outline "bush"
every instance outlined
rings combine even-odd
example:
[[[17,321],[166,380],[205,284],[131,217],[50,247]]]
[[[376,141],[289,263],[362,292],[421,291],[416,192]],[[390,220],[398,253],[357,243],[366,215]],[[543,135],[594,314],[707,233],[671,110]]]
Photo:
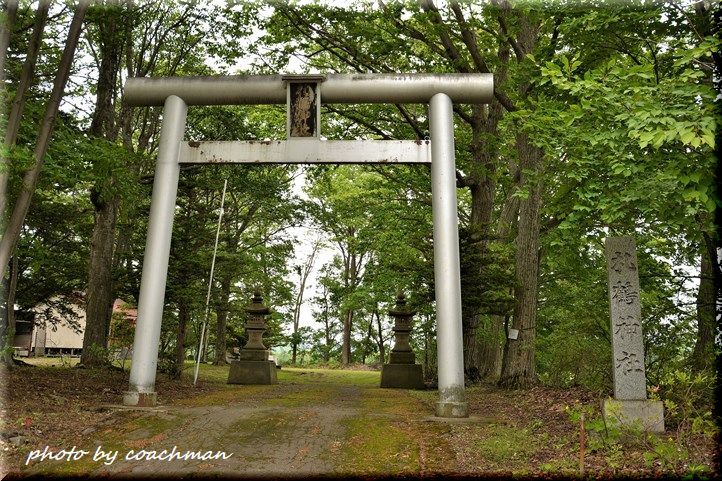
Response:
[[[665,410],[665,422],[667,429],[675,429],[682,434],[697,434],[714,435],[716,428],[712,414],[712,409],[714,405],[714,378],[708,373],[690,374],[683,371],[677,370],[668,373],[664,376],[660,385],[650,389],[650,397],[660,399],[664,402]]]

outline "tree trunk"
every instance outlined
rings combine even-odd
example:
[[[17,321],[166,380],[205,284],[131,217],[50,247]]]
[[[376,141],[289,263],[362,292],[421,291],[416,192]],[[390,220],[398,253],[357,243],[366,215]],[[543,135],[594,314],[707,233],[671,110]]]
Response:
[[[104,365],[108,361],[103,354],[107,344],[107,336],[112,314],[113,295],[113,257],[115,242],[115,236],[119,199],[115,192],[116,186],[115,178],[112,174],[109,179],[98,179],[91,190],[91,201],[95,210],[95,219],[91,243],[86,308],[86,328],[83,341],[83,351],[81,362],[86,366]],[[104,7],[102,15],[96,22],[100,39],[99,46],[100,63],[96,95],[96,104],[89,132],[92,136],[114,141],[118,136],[115,108],[121,57],[125,40],[122,34],[126,31],[122,24],[122,6]]]
[[[486,251],[489,237],[489,231],[492,215],[496,182],[493,177],[496,169],[494,162],[495,155],[490,146],[485,144],[482,139],[485,135],[492,135],[496,130],[500,115],[487,115],[484,119],[482,107],[474,106],[474,113],[475,123],[472,127],[473,136],[471,148],[473,155],[473,161],[468,181],[471,197],[471,209],[469,227],[472,240],[484,255]],[[477,380],[480,367],[485,361],[479,355],[478,329],[481,322],[482,315],[478,312],[463,312],[462,323],[464,362],[464,369],[467,379],[471,381]],[[464,290],[471,289],[477,290],[482,288],[478,285],[466,286]],[[462,298],[478,296],[467,292],[462,292]],[[495,107],[499,107],[498,102],[493,102]]]
[[[6,229],[0,241],[0,280],[4,277],[7,270],[8,263],[18,241],[44,161],[52,135],[59,106],[67,81],[82,27],[83,21],[88,5],[88,1],[80,1],[77,6],[71,22],[65,46],[54,82],[53,89],[41,125],[34,153],[34,164],[24,175],[21,188]]]
[[[479,360],[478,364],[479,378],[484,379],[497,378],[501,370],[502,346],[503,316],[492,314],[488,328],[477,340],[476,354]],[[503,40],[499,45],[497,56],[499,60],[499,65],[494,73],[494,79],[495,89],[500,89],[506,81],[509,63],[509,44]],[[489,105],[489,113],[485,131],[485,139],[498,137],[498,126],[504,115],[504,110],[499,102],[494,99]],[[502,243],[509,235],[509,226],[513,221],[512,216],[516,217],[517,211],[507,207],[513,207],[516,197],[507,200],[502,211],[497,235]],[[484,187],[486,200],[489,204],[488,223],[491,223],[492,208],[496,191],[496,182],[492,184],[490,178]],[[494,163],[499,154],[498,149],[486,145],[489,157],[487,161],[490,176],[497,172]],[[491,225],[484,231],[486,239],[491,239]],[[488,242],[482,242],[481,247],[486,252],[488,248]],[[481,137],[474,142],[482,143],[483,139]],[[509,170],[513,170],[512,165]]]
[[[348,365],[351,361],[351,338],[354,310],[349,308],[345,313],[343,318],[342,352],[341,361],[342,365]],[[348,293],[358,285],[358,275],[359,269],[357,257],[357,253],[351,247],[345,260],[344,283]],[[347,233],[351,238],[355,237],[355,230],[351,227]]]
[[[368,325],[367,335],[364,343],[363,354],[362,364],[366,364],[366,359],[369,354],[368,347],[372,345],[373,333],[373,319],[370,319]]]
[[[181,301],[178,305],[178,327],[176,339],[176,347],[175,360],[172,372],[171,373],[171,378],[176,379],[181,379],[182,372],[184,367],[185,355],[185,346],[186,332],[190,319],[190,309],[186,302]],[[200,349],[203,346],[199,346]]]
[[[4,141],[5,147],[9,148],[15,145],[25,101],[25,95],[30,84],[35,67],[43,31],[48,17],[49,1],[41,0],[38,5],[27,53],[12,106],[8,116]],[[17,283],[17,256],[13,256],[14,263],[6,299],[4,276],[0,277],[0,299],[6,300],[0,322],[1,331],[0,336],[0,347],[8,346],[12,344],[15,329],[14,308],[15,289],[11,286],[15,277],[15,287]],[[0,91],[5,89],[5,60],[11,32],[15,23],[18,7],[18,2],[14,0],[7,1],[6,18],[0,31]],[[10,166],[7,158],[0,152],[0,232],[5,236],[6,220],[6,209],[9,204],[7,187],[10,171]],[[3,357],[7,365],[13,365],[12,353],[6,352]]]
[[[107,336],[112,314],[113,297],[112,292],[112,269],[116,214],[116,201],[104,202],[94,199],[95,213],[95,220],[91,243],[86,304],[86,326],[83,341],[83,350],[80,363],[88,367],[105,365],[108,361],[105,352],[107,345]]]
[[[327,292],[325,285],[324,290],[322,294],[324,302],[324,313],[323,315],[324,319],[325,339],[324,360],[327,364],[330,360],[330,356],[332,345],[331,326],[330,321],[328,301]]]
[[[10,279],[6,304],[6,317],[7,323],[3,335],[0,339],[5,341],[1,347],[11,347],[13,344],[16,326],[15,312],[14,307],[16,296],[19,273],[18,258],[14,255],[11,262]],[[3,362],[9,367],[13,365],[13,360],[14,352],[9,349],[3,351]]]
[[[490,317],[490,322],[489,329],[479,341],[479,355],[482,361],[479,371],[479,378],[489,380],[498,380],[501,373],[505,330],[505,315],[493,314]],[[519,198],[511,195],[506,201],[504,205],[500,216],[497,234],[498,239],[502,242],[510,242],[509,237],[518,215],[519,205]],[[512,171],[516,169],[511,168]]]
[[[378,334],[378,339],[377,343],[379,350],[380,363],[382,364],[385,363],[386,357],[382,326],[381,320],[378,308],[375,308],[373,313],[376,317],[377,326]]]
[[[714,364],[715,312],[715,295],[713,266],[709,254],[708,245],[703,245],[701,250],[700,281],[696,303],[697,317],[697,337],[691,359],[692,371],[699,372],[712,368]]]
[[[428,330],[424,330],[424,372],[427,376],[429,372],[429,334]]]
[[[295,301],[293,319],[292,361],[292,364],[296,364],[298,341],[296,336],[298,332],[300,320],[300,313],[303,302],[304,293],[307,280],[313,268],[316,254],[320,244],[317,241],[313,246],[312,251],[302,268],[298,265],[297,270],[299,277],[299,290]]]
[[[18,0],[6,0],[5,17],[5,21],[0,26],[0,86],[4,86],[5,78],[5,65],[7,49],[9,45],[10,35],[13,30],[17,16],[18,4]]]
[[[714,318],[719,319],[722,315],[722,204],[717,201],[713,216],[712,228],[708,233],[706,228],[703,233],[710,263],[715,309]],[[718,2],[709,2],[701,0],[694,2],[695,15],[693,20],[696,26],[696,30],[703,37],[719,38],[721,25],[722,15]],[[714,68],[707,73],[707,78],[718,92],[722,90],[722,51],[716,49],[711,52]],[[718,181],[713,184],[715,192],[710,196],[714,198],[722,198],[722,190],[719,186],[722,175],[722,164],[718,156],[714,176]],[[718,99],[717,104],[717,112],[719,115],[721,107]],[[720,144],[719,136],[717,136],[717,149]]]
[[[519,225],[516,240],[516,278],[515,299],[512,328],[518,330],[518,339],[506,339],[501,375],[499,386],[514,388],[524,388],[536,383],[535,360],[535,334],[537,310],[539,255],[539,218],[542,188],[539,176],[542,156],[542,151],[531,144],[527,133],[517,134],[517,149],[519,154],[522,185],[527,186],[529,193],[528,197],[520,201]]]
[[[39,3],[34,22],[33,31],[28,46],[28,52],[25,60],[12,106],[8,117],[4,141],[7,148],[15,145],[26,98],[26,94],[33,76],[44,29],[48,16],[49,2],[45,0]],[[4,155],[0,154],[0,232],[4,231],[5,225],[6,208],[8,204],[7,189],[7,184],[9,177],[9,165]],[[8,7],[8,24],[14,23],[14,15],[17,10],[17,2],[11,1]],[[2,32],[3,37],[0,41],[4,42],[0,49],[0,58],[4,60],[7,46],[5,35],[9,35],[10,27]],[[4,66],[0,66],[0,86],[4,86]]]
[[[354,310],[347,310],[344,315],[343,320],[342,354],[341,359],[342,365],[346,365],[350,364],[351,360],[351,332]]]
[[[219,303],[216,310],[217,318],[216,345],[216,357],[214,363],[216,365],[223,365],[227,364],[226,357],[227,348],[226,343],[226,328],[229,311],[230,290],[231,282],[230,276],[225,276],[221,279],[221,283]]]

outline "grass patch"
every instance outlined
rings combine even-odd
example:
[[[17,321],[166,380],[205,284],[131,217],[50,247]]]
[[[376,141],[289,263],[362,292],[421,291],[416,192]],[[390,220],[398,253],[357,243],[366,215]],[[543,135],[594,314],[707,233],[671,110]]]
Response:
[[[453,461],[453,449],[438,437],[441,426],[414,422],[425,409],[424,400],[414,391],[398,389],[384,389],[377,387],[368,387],[361,392],[362,397],[360,406],[361,412],[360,416],[345,420],[346,439],[341,449],[336,471],[340,474],[386,474],[390,475],[407,474],[418,474],[431,468],[441,471],[448,470]],[[422,460],[422,450],[426,453]]]
[[[408,390],[381,388],[372,388],[364,390],[361,405],[362,409],[367,413],[396,415],[400,416],[409,415],[415,416],[424,412],[425,406],[417,399],[410,396]]]
[[[228,385],[223,388],[193,397],[177,400],[172,404],[180,406],[208,406],[234,404],[255,404],[259,401],[273,395],[274,385]]]
[[[56,357],[29,357],[17,358],[28,364],[39,367],[72,367],[78,364],[80,360],[80,357],[61,356]]]
[[[491,464],[507,466],[513,463],[524,463],[537,452],[545,441],[546,433],[540,436],[532,433],[529,429],[495,424],[485,427],[483,434],[483,438],[476,443],[479,455]]]
[[[326,384],[334,384],[362,386],[371,386],[380,384],[380,372],[376,371],[361,371],[322,369],[299,368],[284,368],[278,371],[278,382],[291,382],[307,384],[313,384],[317,383]]]
[[[382,473],[391,475],[405,473],[416,473],[420,471],[418,446],[409,434],[393,423],[386,420],[377,418],[360,417],[349,419],[345,422],[347,430],[346,440],[341,449],[336,470],[340,475],[355,474],[375,474]]]
[[[571,475],[579,472],[579,464],[578,460],[568,458],[570,459],[556,459],[539,465],[539,470],[543,472],[558,474],[566,474]]]

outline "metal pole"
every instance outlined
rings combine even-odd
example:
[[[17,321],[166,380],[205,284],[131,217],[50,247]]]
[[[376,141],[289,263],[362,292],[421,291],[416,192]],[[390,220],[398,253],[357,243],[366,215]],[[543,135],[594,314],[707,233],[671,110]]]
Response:
[[[198,352],[194,376],[194,386],[197,383],[199,368],[201,357],[204,347],[204,337],[206,332],[206,328],[208,320],[210,298],[216,258],[219,239],[219,235],[221,226],[222,218],[224,211],[224,204],[227,186],[227,178],[224,182],[224,184],[218,221],[211,266],[209,275],[209,279],[205,309],[204,319],[202,327]]]
[[[436,415],[442,417],[468,417],[468,406],[465,401],[461,312],[461,298],[455,163],[453,113],[453,108],[451,98],[442,92],[432,96],[429,105],[429,117],[432,159],[431,168],[432,190],[432,210],[434,229],[434,261],[437,320],[438,381],[439,399],[436,405]]]
[[[129,405],[150,406],[156,404],[155,380],[168,265],[174,213],[179,175],[178,155],[185,128],[187,107],[183,99],[176,96],[170,96],[164,101],[163,120],[152,195],[150,215],[142,274],[130,377],[130,389],[124,394],[123,403]]]

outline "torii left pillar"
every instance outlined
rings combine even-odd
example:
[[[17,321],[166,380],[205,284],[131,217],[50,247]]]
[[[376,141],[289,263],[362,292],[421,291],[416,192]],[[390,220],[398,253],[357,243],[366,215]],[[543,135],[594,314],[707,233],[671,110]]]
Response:
[[[179,96],[171,95],[166,100],[164,104],[160,142],[154,179],[147,240],[143,265],[136,326],[130,375],[130,388],[123,395],[123,403],[127,405],[140,406],[154,406],[157,402],[155,383],[160,333],[160,322],[162,318],[173,222],[180,168],[178,161],[179,152],[185,129],[187,110],[186,104]]]

